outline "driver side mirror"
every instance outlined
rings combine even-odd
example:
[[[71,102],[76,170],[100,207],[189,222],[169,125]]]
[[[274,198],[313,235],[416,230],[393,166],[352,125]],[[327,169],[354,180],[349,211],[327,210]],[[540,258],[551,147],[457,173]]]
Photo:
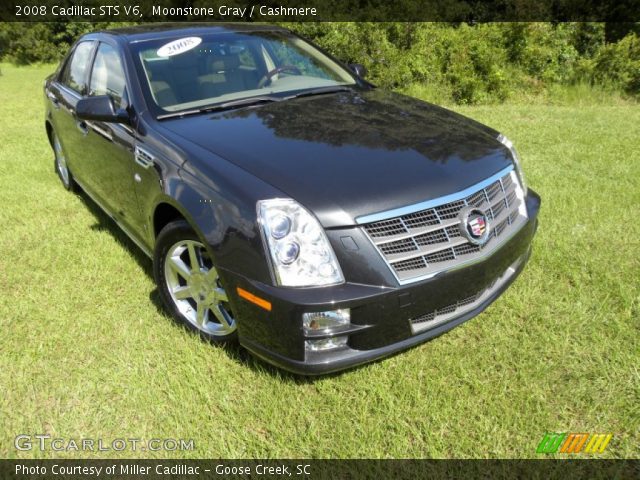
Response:
[[[358,76],[361,78],[365,78],[367,74],[367,70],[365,66],[361,64],[357,63],[352,63],[354,64],[349,64],[350,69]]]
[[[123,123],[128,124],[130,120],[129,113],[124,109],[116,109],[110,96],[106,95],[88,97],[80,99],[76,106],[76,113],[77,117],[83,120],[91,120],[115,123]]]

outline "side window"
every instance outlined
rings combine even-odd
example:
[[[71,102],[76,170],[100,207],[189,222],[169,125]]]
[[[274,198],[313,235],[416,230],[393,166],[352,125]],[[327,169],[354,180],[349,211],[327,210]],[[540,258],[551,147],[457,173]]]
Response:
[[[62,84],[81,94],[85,93],[86,87],[86,74],[88,70],[91,54],[94,44],[92,41],[78,43],[70,59],[67,63],[62,73],[61,80]]]
[[[89,93],[90,96],[108,95],[113,99],[115,105],[124,108],[127,102],[125,93],[126,87],[125,75],[119,54],[115,48],[105,43],[100,43],[96,55],[90,80]]]

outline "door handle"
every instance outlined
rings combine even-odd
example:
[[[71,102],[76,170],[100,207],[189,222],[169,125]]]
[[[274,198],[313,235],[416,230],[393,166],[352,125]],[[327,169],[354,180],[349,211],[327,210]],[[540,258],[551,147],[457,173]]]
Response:
[[[87,135],[89,130],[88,127],[88,126],[84,120],[78,120],[77,122],[76,120],[76,125],[79,131],[85,136]]]
[[[59,101],[57,97],[52,93],[49,91],[47,91],[47,96],[52,103],[54,107],[54,108],[59,109]]]

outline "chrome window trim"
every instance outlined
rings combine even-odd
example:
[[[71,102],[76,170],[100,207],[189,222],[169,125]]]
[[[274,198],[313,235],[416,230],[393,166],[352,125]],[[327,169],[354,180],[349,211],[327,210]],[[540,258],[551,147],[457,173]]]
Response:
[[[398,208],[372,214],[357,217],[355,220],[357,224],[363,224],[372,223],[410,214],[439,206],[445,204],[461,200],[481,189],[485,188],[513,170],[514,166],[510,165],[488,178],[461,191],[441,197]]]
[[[81,94],[67,86],[60,82],[56,82],[58,86],[58,88],[64,90],[69,94],[77,98],[78,99],[82,99],[83,97]]]

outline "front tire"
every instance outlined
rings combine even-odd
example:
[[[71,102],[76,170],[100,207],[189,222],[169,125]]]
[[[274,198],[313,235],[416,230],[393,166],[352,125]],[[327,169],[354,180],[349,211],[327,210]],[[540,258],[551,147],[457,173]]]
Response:
[[[196,234],[186,221],[181,220],[172,222],[165,226],[158,236],[154,253],[154,275],[163,303],[173,318],[191,330],[197,331],[203,338],[215,343],[224,343],[235,340],[237,325],[229,306],[228,298],[212,260],[205,247]]]
[[[66,158],[58,137],[55,133],[52,133],[52,146],[54,153],[54,168],[63,186],[66,190],[74,192],[78,190],[77,186],[67,165]]]

